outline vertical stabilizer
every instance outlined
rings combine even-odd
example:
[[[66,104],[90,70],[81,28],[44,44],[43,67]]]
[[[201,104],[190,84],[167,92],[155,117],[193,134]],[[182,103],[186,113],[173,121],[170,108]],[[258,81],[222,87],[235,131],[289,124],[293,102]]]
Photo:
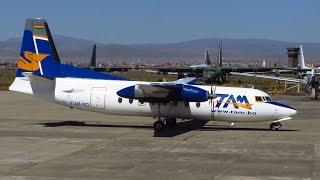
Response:
[[[299,61],[300,67],[301,69],[305,69],[306,68],[305,63],[303,51],[302,45],[300,45],[300,54]]]
[[[203,64],[210,65],[208,66],[212,65],[210,58],[209,49],[206,49],[205,52],[205,59],[203,63]]]
[[[96,44],[94,44],[91,58],[90,66],[92,67],[96,67]]]
[[[27,19],[24,32],[18,65],[16,77],[23,77],[23,72],[32,72],[33,74],[45,76],[50,77],[54,77],[58,73],[60,73],[60,60],[55,47],[47,22],[43,19],[38,18],[36,19]]]
[[[219,45],[218,58],[218,66],[221,67],[222,67],[223,63],[222,65],[222,41],[220,41]]]

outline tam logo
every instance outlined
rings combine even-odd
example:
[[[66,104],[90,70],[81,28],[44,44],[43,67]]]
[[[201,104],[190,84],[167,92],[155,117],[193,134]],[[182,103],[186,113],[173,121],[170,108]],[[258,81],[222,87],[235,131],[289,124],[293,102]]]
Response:
[[[239,109],[239,107],[241,107],[247,109],[251,109],[252,104],[250,103],[245,95],[244,96],[238,95],[236,98],[234,95],[226,94],[216,94],[218,97],[219,98],[215,107],[219,108],[223,104],[222,108],[227,108],[229,104],[231,104],[235,107],[233,108]]]

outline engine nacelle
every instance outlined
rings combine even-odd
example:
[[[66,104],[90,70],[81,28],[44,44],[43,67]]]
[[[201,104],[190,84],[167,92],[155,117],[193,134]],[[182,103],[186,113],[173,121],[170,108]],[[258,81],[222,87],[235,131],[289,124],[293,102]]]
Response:
[[[208,91],[202,89],[194,86],[188,85],[184,85],[182,89],[180,90],[178,99],[179,101],[194,102],[200,102],[207,101],[209,96],[209,95]]]

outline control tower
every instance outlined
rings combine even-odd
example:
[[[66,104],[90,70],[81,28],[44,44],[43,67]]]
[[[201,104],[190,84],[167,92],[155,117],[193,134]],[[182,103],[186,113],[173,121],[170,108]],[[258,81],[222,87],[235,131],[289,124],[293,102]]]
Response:
[[[298,60],[300,53],[300,48],[287,48],[288,62],[288,66],[291,67],[298,67]]]

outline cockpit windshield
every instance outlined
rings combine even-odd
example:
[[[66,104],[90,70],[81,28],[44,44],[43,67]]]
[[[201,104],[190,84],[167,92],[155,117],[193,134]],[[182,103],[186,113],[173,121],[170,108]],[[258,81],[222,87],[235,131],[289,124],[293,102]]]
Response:
[[[265,96],[266,101],[268,102],[272,101],[271,97],[269,96]]]
[[[272,101],[271,97],[269,96],[255,96],[255,101],[258,102],[268,102]]]

